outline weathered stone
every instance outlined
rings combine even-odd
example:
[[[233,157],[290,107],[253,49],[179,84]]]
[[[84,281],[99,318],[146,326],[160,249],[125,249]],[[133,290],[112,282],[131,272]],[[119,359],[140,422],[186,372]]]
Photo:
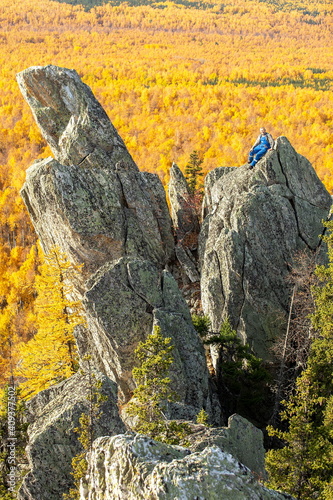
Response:
[[[137,169],[122,140],[103,109],[94,97],[89,87],[82,82],[76,71],[50,65],[45,67],[32,67],[23,71],[16,76],[22,93],[32,110],[35,119],[45,139],[50,146],[55,157],[60,163],[67,166],[79,164],[98,148],[104,152],[114,163],[121,160],[129,161],[132,168]]]
[[[107,262],[118,259],[126,254],[128,243],[126,235],[127,221],[127,211],[122,200],[122,187],[115,170],[104,168],[86,169],[79,166],[65,166],[50,158],[34,163],[27,171],[26,181],[21,191],[22,196],[25,202],[36,231],[46,253],[56,244],[68,257],[74,263],[84,264],[82,276],[87,277]]]
[[[163,217],[162,222],[158,222],[155,214],[161,212],[160,205],[164,206],[164,214],[167,209],[166,200],[160,197],[161,191],[152,199],[146,187],[148,183],[144,181],[140,173],[129,170],[122,164],[118,164],[113,168],[106,164],[99,164],[92,168],[85,168],[81,166],[64,166],[50,158],[35,163],[27,171],[27,177],[21,193],[29,211],[33,224],[46,252],[55,245],[59,246],[73,262],[84,264],[83,275],[87,277],[107,262],[114,261],[126,255],[135,255],[152,261],[159,267],[164,267],[173,251],[173,247],[170,218]],[[162,240],[169,233],[169,239]]]
[[[210,317],[214,331],[218,331],[224,318],[228,317],[240,336],[253,347],[256,354],[265,359],[272,359],[270,350],[275,337],[284,334],[291,293],[286,284],[286,278],[294,261],[295,253],[299,251],[313,252],[321,245],[319,235],[323,232],[322,219],[326,219],[331,205],[331,198],[308,161],[296,153],[286,138],[282,137],[276,140],[276,150],[269,152],[252,171],[245,166],[231,170],[219,177],[215,184],[210,187],[212,210],[204,220],[200,238],[199,252],[201,261],[201,282],[203,312]]]
[[[197,263],[189,249],[178,244],[175,249],[176,256],[182,268],[189,279],[192,283],[200,281],[200,275],[197,268]]]
[[[171,227],[171,219],[168,207],[165,200],[165,190],[157,174],[146,172],[140,172],[140,175],[143,181],[143,184],[150,198],[153,209],[158,225],[161,236],[162,242],[165,248],[166,260],[167,261],[173,257],[174,249],[174,239]]]
[[[250,470],[233,457],[216,446],[207,447],[201,452],[191,452],[184,448],[167,445],[154,441],[143,436],[127,434],[123,436],[107,437],[101,437],[94,442],[92,451],[89,457],[89,467],[87,476],[81,484],[80,495],[80,500],[101,500],[107,498],[111,500],[135,500],[158,499],[171,500],[178,499],[219,500],[223,498],[230,500],[284,500],[293,498],[288,495],[268,489],[259,484]]]
[[[152,330],[155,324],[160,326],[163,336],[172,338],[174,361],[171,368],[172,387],[177,393],[181,402],[191,406],[191,413],[196,414],[203,407],[209,410],[212,407],[208,382],[208,374],[203,347],[197,333],[192,325],[189,310],[171,274],[166,271],[160,272],[148,261],[128,259],[121,259],[114,265],[107,265],[94,275],[88,283],[89,289],[86,293],[84,302],[87,312],[88,330],[92,338],[90,342],[103,364],[103,371],[117,382],[123,399],[128,400],[135,387],[131,373],[136,361],[134,351],[139,341],[143,341]]]
[[[197,334],[192,325],[189,311],[172,276],[163,270],[174,253],[173,235],[163,186],[156,175],[139,172],[111,123],[89,89],[80,80],[75,72],[50,66],[45,68],[32,68],[17,76],[21,89],[32,108],[35,117],[56,158],[38,161],[28,169],[26,183],[21,191],[37,233],[46,253],[56,244],[74,264],[83,264],[82,275],[73,283],[77,297],[82,299],[85,307],[87,324],[76,329],[77,345],[82,360],[85,354],[89,354],[93,365],[117,383],[120,396],[127,402],[135,387],[131,373],[135,360],[134,351],[139,341],[143,341],[151,332],[155,323],[159,324],[164,335],[171,336],[175,346],[172,382],[180,397],[179,405],[184,407],[193,417],[203,406],[219,421],[219,405],[210,395],[204,353]],[[79,376],[75,376],[58,389],[53,388],[41,394],[29,404],[36,409],[36,419],[31,427],[29,450],[32,470],[25,478],[21,491],[21,500],[37,500],[61,498],[61,492],[69,488],[71,458],[80,450],[74,430],[85,407],[87,391]],[[103,418],[98,424],[97,435],[123,432],[124,428],[117,416],[112,420],[115,407],[108,401],[108,408],[103,408]],[[39,408],[39,401],[45,402],[45,411]],[[52,480],[46,488],[45,483],[48,474]]]
[[[220,197],[220,193],[215,191],[217,190],[214,187],[219,179],[223,176],[233,171],[236,167],[217,167],[208,173],[205,178],[204,185],[204,196],[202,206],[202,218],[204,219],[209,213],[213,212],[215,207],[218,202]]]
[[[131,393],[135,387],[131,372],[135,362],[134,351],[139,341],[143,341],[151,331],[153,322],[152,313],[153,306],[143,298],[144,291],[139,296],[131,286],[128,275],[128,263],[127,259],[122,259],[115,264],[109,264],[103,267],[87,284],[88,290],[85,295],[83,304],[87,313],[87,320],[88,330],[91,337],[90,346],[96,351],[103,364],[103,371],[113,380],[117,382],[122,398],[128,400]],[[149,263],[142,262],[142,270],[148,274],[150,269],[151,273],[152,289],[157,270],[149,268]],[[149,299],[156,299],[151,292]],[[138,261],[134,262],[138,266]]]
[[[195,208],[189,192],[187,182],[183,174],[177,165],[173,164],[170,170],[170,179],[168,187],[168,193],[170,201],[171,211],[171,216],[176,234],[177,242],[184,243],[186,247],[192,245],[196,248],[197,244],[197,237],[199,230],[199,223]]]
[[[176,243],[175,249],[176,259],[172,271],[182,292],[187,286],[200,281],[200,275],[198,267],[198,257],[197,253],[198,241],[198,237],[200,229],[199,219],[197,213],[198,198],[190,194],[189,188],[186,180],[183,174],[177,165],[173,164],[170,170],[170,179],[168,189],[172,219],[174,227]],[[194,287],[192,292],[196,295],[198,290]],[[187,298],[187,302],[190,307],[191,298]]]
[[[73,484],[71,462],[73,457],[82,451],[77,434],[74,430],[79,424],[80,414],[89,412],[89,399],[91,388],[88,374],[84,375],[78,373],[65,381],[41,392],[27,403],[28,419],[32,422],[28,429],[29,435],[29,444],[27,448],[27,454],[31,469],[25,478],[18,494],[19,500],[61,500],[63,493],[67,492]],[[95,378],[103,383],[99,391],[108,398],[101,406],[101,418],[94,423],[94,436],[115,435],[125,431],[124,425],[118,415],[117,400],[117,386],[103,375],[95,372]]]
[[[228,418],[228,427],[216,428],[208,427],[198,424],[190,424],[192,432],[186,439],[190,443],[188,445],[192,452],[202,451],[209,446],[217,446],[224,452],[229,453],[240,462],[251,470],[257,478],[266,479],[265,462],[265,450],[263,444],[263,432],[240,415],[235,414]]]
[[[17,79],[23,94],[30,106],[35,118],[51,148],[57,161],[50,159],[38,161],[27,171],[27,179],[21,193],[27,206],[37,233],[46,252],[56,244],[76,263],[85,263],[83,272],[86,277],[106,263],[129,254],[153,261],[158,267],[163,268],[174,251],[170,217],[168,211],[163,186],[156,175],[140,173],[115,129],[106,114],[89,89],[80,79],[75,71],[52,66],[30,68],[18,74]]]
[[[28,69],[18,75],[19,84],[45,137],[49,141],[56,158],[39,161],[29,168],[22,194],[39,237],[46,252],[56,244],[74,264],[84,264],[81,280],[74,284],[78,298],[83,298],[87,317],[87,328],[82,327],[77,330],[78,347],[81,358],[87,351],[92,357],[94,364],[119,385],[120,396],[127,401],[135,386],[131,373],[135,360],[134,351],[139,341],[143,341],[151,331],[155,322],[160,324],[163,334],[169,337],[169,325],[175,347],[174,382],[180,395],[180,402],[195,406],[196,410],[209,405],[208,376],[203,349],[197,334],[192,325],[189,311],[172,276],[162,271],[174,253],[174,244],[170,218],[162,184],[157,175],[139,172],[107,116],[87,86],[82,83],[76,73],[65,69],[49,66]],[[182,345],[182,337],[186,338],[187,347]]]

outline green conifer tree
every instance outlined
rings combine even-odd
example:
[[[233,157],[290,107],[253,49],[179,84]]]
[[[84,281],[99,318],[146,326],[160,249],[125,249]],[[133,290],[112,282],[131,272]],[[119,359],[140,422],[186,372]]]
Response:
[[[202,167],[203,160],[199,156],[197,151],[193,151],[190,155],[190,159],[188,163],[185,168],[185,175],[188,185],[190,194],[193,195],[197,192],[199,185],[199,178],[203,176]]]
[[[207,427],[209,427],[209,416],[207,412],[202,408],[198,414],[197,413],[196,422],[198,424],[202,424],[206,426]]]
[[[268,395],[268,383],[270,380],[270,376],[261,359],[252,354],[250,348],[247,344],[243,344],[237,333],[232,327],[228,318],[224,320],[221,326],[220,332],[211,332],[209,318],[202,316],[193,315],[192,320],[194,326],[202,338],[205,345],[215,346],[218,352],[219,357],[218,364],[219,369],[216,375],[220,399],[222,401],[224,412],[228,416],[236,412],[248,418],[258,419],[262,409],[266,406],[265,402]]]
[[[269,486],[278,489],[282,489],[293,495],[298,499],[307,500],[313,499],[324,500],[332,500],[333,472],[333,437],[332,433],[333,425],[332,396],[333,390],[333,238],[331,233],[323,238],[328,244],[329,263],[327,267],[323,266],[318,267],[316,272],[321,284],[313,289],[316,309],[312,317],[312,321],[316,334],[313,338],[306,367],[297,380],[295,391],[291,398],[284,403],[285,408],[280,417],[288,424],[288,430],[284,431],[269,428],[270,434],[279,438],[284,445],[282,449],[276,450],[270,450],[267,454],[266,464],[270,477]],[[333,223],[329,222],[325,225],[332,231]]]
[[[146,435],[156,440],[171,444],[178,444],[190,431],[189,426],[184,423],[180,423],[167,419],[168,409],[168,403],[177,400],[176,394],[170,388],[171,380],[168,375],[170,367],[174,360],[172,353],[174,347],[171,343],[171,338],[167,338],[163,337],[160,327],[155,326],[152,334],[148,336],[145,342],[140,342],[135,352],[140,365],[133,369],[133,377],[138,386],[134,391],[133,396],[126,409],[127,413],[135,419],[135,423],[133,427],[135,431]]]

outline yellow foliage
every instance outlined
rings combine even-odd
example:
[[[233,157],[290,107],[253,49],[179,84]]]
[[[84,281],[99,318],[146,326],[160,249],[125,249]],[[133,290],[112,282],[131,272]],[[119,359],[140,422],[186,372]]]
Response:
[[[18,343],[26,341],[34,335],[35,331],[35,321],[31,314],[33,302],[35,298],[34,289],[34,282],[38,258],[35,246],[33,246],[29,249],[21,247],[14,247],[10,252],[6,251],[6,246],[0,247],[0,322],[0,375],[3,383],[7,381],[13,369],[18,361],[18,354],[17,347]]]
[[[20,359],[16,369],[16,375],[27,379],[20,386],[23,399],[29,398],[38,392],[72,375],[76,369],[77,355],[73,332],[77,325],[84,323],[81,303],[68,297],[74,292],[71,283],[75,275],[80,272],[80,267],[70,264],[58,248],[54,248],[48,255],[43,256],[42,264],[39,268],[40,274],[36,275],[35,284],[37,295],[34,309],[37,332],[33,338],[25,343],[21,343],[19,347]]]
[[[29,66],[52,64],[76,69],[103,105],[140,168],[159,174],[163,182],[167,183],[172,160],[184,168],[192,151],[199,151],[204,159],[202,166],[205,173],[218,166],[235,166],[243,164],[260,127],[265,126],[274,137],[285,134],[299,152],[309,159],[328,189],[333,193],[333,83],[332,40],[333,2],[303,0],[267,2],[256,0],[226,0],[222,3],[215,0],[206,4],[191,2],[192,9],[168,1],[151,6],[147,5],[132,7],[125,3],[118,6],[107,4],[85,11],[83,7],[47,0],[0,0],[0,348],[0,376],[7,378],[10,358],[14,356],[13,339],[21,342],[30,340],[35,332],[32,307],[34,300],[34,280],[37,257],[35,250],[29,252],[37,240],[19,193],[24,180],[26,168],[36,159],[50,155],[50,151],[39,131],[15,81],[15,74]]]

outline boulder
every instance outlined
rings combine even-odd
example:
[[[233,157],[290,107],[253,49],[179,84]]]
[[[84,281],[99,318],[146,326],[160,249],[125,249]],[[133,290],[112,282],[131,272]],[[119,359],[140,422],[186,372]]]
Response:
[[[29,439],[27,454],[31,471],[25,477],[18,493],[18,500],[62,500],[62,494],[67,492],[73,485],[71,461],[73,457],[82,451],[75,428],[79,426],[79,418],[84,413],[89,414],[89,399],[91,390],[96,391],[92,384],[101,381],[100,393],[107,398],[101,405],[101,417],[94,422],[93,429],[94,438],[105,435],[114,435],[125,432],[125,428],[118,414],[116,384],[100,373],[94,372],[94,379],[87,374],[77,373],[65,381],[41,392],[27,403],[27,418],[31,423],[28,429]]]
[[[87,317],[88,330],[91,337],[91,343],[97,351],[104,367],[103,371],[115,380],[119,387],[121,397],[127,402],[136,386],[130,374],[136,361],[133,353],[139,341],[143,341],[152,330],[154,325],[158,325],[163,335],[172,339],[174,361],[171,367],[172,386],[181,401],[192,407],[195,415],[203,407],[207,409],[210,405],[210,394],[208,382],[208,375],[203,347],[199,338],[191,322],[190,314],[186,303],[182,297],[173,276],[167,271],[160,272],[151,262],[139,259],[123,258],[115,264],[106,265],[89,280],[84,300]]]
[[[161,499],[166,500],[183,499],[218,500],[224,498],[231,500],[280,500],[293,499],[288,495],[271,490],[262,486],[248,468],[227,452],[222,451],[217,445],[209,446],[198,452],[192,452],[188,449],[160,443],[141,435],[126,434],[121,436],[99,438],[94,442],[92,451],[89,456],[89,466],[87,475],[81,483],[80,494],[80,500],[101,500],[107,498],[111,500],[144,500],[149,499],[154,500]]]
[[[208,427],[201,424],[190,424],[192,432],[186,439],[188,441],[188,445],[192,452],[199,452],[210,446],[218,446],[222,451],[230,454],[249,469],[258,478],[262,480],[266,479],[265,462],[265,452],[262,431],[256,427],[247,420],[239,415],[234,414],[228,418],[228,426],[219,428]]]
[[[216,183],[210,182],[206,206],[207,214],[202,226],[199,241],[199,252],[201,267],[201,291],[203,310],[210,317],[213,330],[218,332],[223,321],[227,316],[244,341],[250,344],[256,354],[267,361],[272,359],[271,349],[273,341],[285,332],[291,294],[286,279],[292,267],[297,251],[318,252],[324,248],[319,236],[323,233],[322,219],[327,219],[331,205],[331,197],[317,176],[309,161],[297,153],[285,137],[281,137],[276,140],[275,150],[270,152],[251,170],[246,166],[210,174],[211,179],[217,178]]]

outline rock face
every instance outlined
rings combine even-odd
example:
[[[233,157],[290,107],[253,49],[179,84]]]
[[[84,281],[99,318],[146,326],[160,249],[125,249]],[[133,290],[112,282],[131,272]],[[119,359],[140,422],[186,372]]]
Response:
[[[29,428],[29,442],[27,453],[31,470],[25,477],[18,495],[19,500],[60,500],[72,485],[71,466],[71,459],[82,450],[77,434],[73,431],[79,424],[79,419],[82,413],[89,413],[89,407],[88,398],[90,394],[90,386],[89,375],[77,374],[59,384],[41,392],[27,403],[28,418],[32,422]],[[95,437],[106,435],[116,435],[126,430],[118,414],[117,401],[117,389],[116,384],[100,373],[95,373],[96,379],[102,382],[100,392],[108,398],[101,406],[101,418],[96,421],[93,430]]]
[[[128,161],[135,168],[134,164],[122,140],[103,109],[94,97],[90,89],[80,79],[75,71],[50,65],[46,67],[33,67],[18,74],[17,80],[24,96],[31,108],[35,119],[44,137],[51,148],[56,159],[65,166],[77,165],[84,161],[89,163],[90,155],[94,156],[94,152],[111,159],[115,163],[121,160]]]
[[[22,191],[22,195],[27,205],[33,222],[46,251],[53,245],[58,245],[73,261],[84,263],[84,274],[89,275],[106,263],[130,255],[150,260],[162,269],[173,253],[173,242],[170,218],[165,200],[165,192],[156,174],[140,173],[121,139],[106,114],[94,97],[91,91],[80,79],[75,71],[51,66],[30,68],[18,74],[17,78],[21,91],[29,104],[36,120],[55,157],[35,162],[27,174],[27,181]]]
[[[198,264],[198,239],[200,228],[196,205],[198,201],[195,197],[191,196],[186,179],[178,166],[174,163],[170,171],[170,178],[168,190],[171,212],[175,235],[176,244],[175,249],[175,264],[173,268],[173,274],[176,278],[179,286],[190,308],[192,313],[199,313],[201,308],[200,293],[200,274]]]
[[[156,323],[166,336],[171,336],[175,347],[172,380],[181,402],[199,410],[203,407],[209,410],[211,406],[208,383],[208,375],[203,348],[197,334],[192,325],[189,311],[171,274],[164,270],[174,253],[174,241],[164,189],[157,175],[139,172],[121,139],[89,88],[83,84],[75,71],[49,66],[31,68],[20,73],[17,78],[22,92],[30,106],[44,136],[50,145],[55,157],[35,162],[28,170],[26,181],[21,192],[38,235],[46,252],[56,244],[74,264],[83,264],[82,276],[75,284],[77,296],[83,300],[87,316],[87,328],[78,330],[77,341],[81,357],[88,352],[97,367],[118,384],[121,400],[128,400],[135,386],[131,374],[135,360],[134,351],[139,341],[144,340]]]
[[[191,424],[192,433],[187,438],[191,452],[200,452],[209,446],[218,446],[223,452],[227,452],[244,465],[258,478],[262,480],[266,478],[265,463],[264,464],[265,450],[263,444],[263,432],[240,415],[235,414],[228,418],[228,427],[217,428],[213,428],[198,424]]]
[[[174,163],[170,170],[170,181],[168,187],[168,191],[171,209],[171,214],[176,234],[176,238],[179,243],[183,243],[187,246],[193,244],[196,248],[197,244],[197,237],[199,230],[199,222],[194,205],[190,195],[187,182],[183,174],[177,165]]]
[[[219,500],[224,498],[230,500],[285,500],[293,497],[266,488],[259,484],[249,469],[216,445],[206,447],[203,451],[192,453],[189,449],[162,444],[140,435],[126,434],[122,436],[108,437],[101,437],[95,441],[89,459],[89,467],[86,479],[82,482],[80,492],[80,500],[101,500],[106,498],[114,500],[134,500],[159,499],[168,500],[180,499]]]
[[[138,342],[143,340],[151,332],[153,325],[158,325],[165,336],[172,337],[174,362],[171,368],[172,385],[182,401],[198,409],[204,406],[210,411],[207,369],[202,346],[198,337],[191,324],[191,319],[188,308],[171,274],[165,270],[161,272],[148,261],[129,259],[124,259],[103,268],[89,280],[89,288],[85,295],[84,303],[87,311],[88,328],[93,338],[105,371],[114,375],[122,394],[128,399],[131,391],[135,387],[131,377],[134,358],[133,351]]]
[[[316,174],[309,161],[296,152],[284,136],[276,140],[275,150],[270,152],[251,171],[245,166],[211,173],[207,182],[207,191],[204,210],[206,214],[200,236],[199,250],[201,265],[201,290],[203,310],[210,317],[213,329],[218,331],[224,318],[228,317],[240,336],[253,347],[256,354],[265,359],[271,359],[270,348],[274,339],[285,332],[290,296],[285,277],[290,273],[296,251],[316,252],[320,246],[319,236],[323,231],[322,220],[327,218],[331,204],[331,198]]]

